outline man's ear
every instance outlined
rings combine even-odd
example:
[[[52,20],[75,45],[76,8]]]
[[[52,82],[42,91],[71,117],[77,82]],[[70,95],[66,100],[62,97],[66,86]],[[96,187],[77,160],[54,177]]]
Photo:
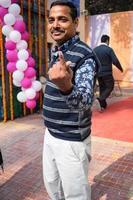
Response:
[[[78,27],[79,23],[79,19],[77,17],[75,20],[76,29]]]

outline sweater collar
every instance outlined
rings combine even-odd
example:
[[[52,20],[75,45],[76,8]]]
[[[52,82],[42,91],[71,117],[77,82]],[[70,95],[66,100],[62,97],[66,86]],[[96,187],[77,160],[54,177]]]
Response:
[[[106,43],[102,42],[99,44],[102,45],[108,46]]]
[[[58,51],[64,51],[68,50],[69,46],[73,44],[79,40],[79,36],[77,34],[70,39],[60,46],[55,45],[52,49],[52,53],[56,53]]]

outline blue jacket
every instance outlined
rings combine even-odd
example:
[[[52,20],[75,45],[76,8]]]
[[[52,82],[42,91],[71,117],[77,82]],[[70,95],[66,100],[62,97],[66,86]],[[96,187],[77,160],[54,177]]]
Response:
[[[94,47],[94,52],[95,52],[101,64],[100,68],[98,70],[98,77],[109,75],[113,74],[112,73],[112,64],[116,66],[120,71],[122,71],[122,67],[115,53],[112,48],[105,44],[102,44],[100,45],[95,48]]]

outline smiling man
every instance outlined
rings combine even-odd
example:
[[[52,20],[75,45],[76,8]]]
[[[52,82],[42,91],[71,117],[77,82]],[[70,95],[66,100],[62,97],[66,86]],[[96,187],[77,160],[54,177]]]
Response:
[[[49,18],[48,19],[49,25],[49,30],[52,38],[60,45],[66,41],[70,38],[74,36],[78,25],[78,19],[76,15],[77,15],[74,11],[75,8],[73,7],[70,8],[72,9],[71,11],[69,7],[65,6],[56,5],[56,8],[54,7],[51,9]]]
[[[51,4],[48,22],[48,26],[51,37],[55,40],[56,44],[52,51],[52,59],[49,67],[48,76],[44,97],[44,103],[43,108],[44,112],[44,123],[46,127],[44,140],[43,161],[43,174],[45,185],[49,195],[52,200],[91,200],[91,193],[88,181],[88,169],[91,156],[91,109],[93,98],[93,90],[97,59],[91,49],[85,43],[81,41],[77,33],[78,22],[77,11],[76,7],[70,1],[59,0],[61,1],[55,1]]]

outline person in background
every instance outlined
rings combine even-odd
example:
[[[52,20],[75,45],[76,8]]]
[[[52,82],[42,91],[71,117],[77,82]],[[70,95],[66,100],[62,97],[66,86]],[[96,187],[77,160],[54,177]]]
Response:
[[[45,186],[49,195],[52,200],[91,200],[91,192],[88,180],[88,169],[91,156],[91,119],[92,113],[91,108],[94,94],[93,93],[96,65],[96,57],[91,48],[80,40],[76,30],[78,26],[78,21],[77,10],[73,3],[63,0],[55,1],[51,4],[48,20],[48,28],[51,36],[56,43],[54,48],[52,50],[52,57],[48,73],[48,78],[45,89],[43,109],[44,123],[46,127],[44,139],[43,158],[43,175]]]
[[[100,110],[102,111],[106,109],[107,107],[107,103],[106,99],[108,98],[112,91],[114,87],[114,78],[112,72],[112,64],[116,66],[122,73],[123,71],[123,69],[113,49],[110,47],[109,46],[110,37],[107,35],[102,35],[101,40],[101,44],[95,48],[94,47],[94,52],[95,52],[101,64],[98,70],[97,76],[99,87],[99,96],[97,99],[100,106]]]

